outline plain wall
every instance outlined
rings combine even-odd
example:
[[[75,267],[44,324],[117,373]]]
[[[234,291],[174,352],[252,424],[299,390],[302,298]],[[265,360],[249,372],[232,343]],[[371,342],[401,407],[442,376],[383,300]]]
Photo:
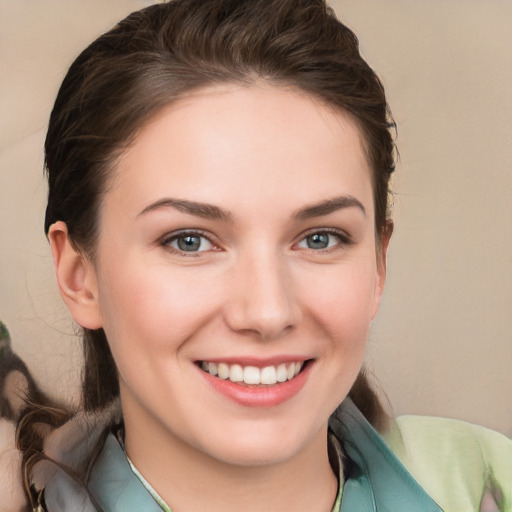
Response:
[[[348,0],[332,2],[341,18],[359,36],[362,52],[383,80],[398,127],[398,144],[401,156],[394,181],[395,199],[395,230],[389,255],[387,288],[380,313],[372,331],[367,360],[397,414],[414,413],[456,417],[512,434],[512,2],[495,0]],[[150,2],[130,0],[2,0],[0,6],[0,317],[11,330],[15,350],[22,356],[41,383],[53,393],[68,397],[78,391],[80,360],[75,330],[57,292],[49,248],[42,231],[46,189],[42,173],[42,149],[47,121],[58,86],[73,58],[85,45],[127,13]]]

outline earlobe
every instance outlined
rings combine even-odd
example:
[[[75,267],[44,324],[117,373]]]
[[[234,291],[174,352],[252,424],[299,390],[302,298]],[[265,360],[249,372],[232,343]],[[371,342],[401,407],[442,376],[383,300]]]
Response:
[[[380,247],[378,248],[377,261],[377,276],[374,295],[374,300],[371,319],[373,320],[377,314],[384,289],[387,271],[387,251],[394,227],[393,221],[389,219],[386,223],[386,225],[381,234]]]
[[[54,261],[58,285],[62,297],[75,321],[84,328],[95,329],[102,327],[101,315],[99,310],[96,272],[90,260],[79,252],[69,237],[66,223],[59,221],[51,226],[48,235]]]

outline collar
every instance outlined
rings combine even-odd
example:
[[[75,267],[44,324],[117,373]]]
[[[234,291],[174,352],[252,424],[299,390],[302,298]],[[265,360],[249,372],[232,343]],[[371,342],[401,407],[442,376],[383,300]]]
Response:
[[[442,512],[441,508],[434,502],[407,471],[376,431],[369,424],[351,400],[347,398],[332,416],[329,425],[331,430],[342,445],[346,456],[343,461],[345,478],[341,499],[341,506],[334,512],[379,512],[383,511],[404,512]],[[146,512],[163,512],[160,507],[131,468],[124,452],[114,434],[110,434],[107,439],[91,473],[89,488],[91,494],[104,512],[125,512],[129,510],[142,510]],[[61,478],[53,480],[46,488],[45,495],[48,509],[57,512],[65,512],[73,510],[65,504],[67,500],[63,499],[66,495],[78,498],[76,482],[69,482],[69,478],[61,474]],[[97,508],[93,506],[90,499],[82,493],[83,500],[80,509],[84,512],[96,512]]]
[[[379,435],[367,421],[350,399],[346,398],[332,416],[329,424],[332,431],[341,442],[346,455],[345,462],[345,480],[339,512],[375,512],[392,510],[394,512],[442,512],[441,508],[434,502],[404,467]]]

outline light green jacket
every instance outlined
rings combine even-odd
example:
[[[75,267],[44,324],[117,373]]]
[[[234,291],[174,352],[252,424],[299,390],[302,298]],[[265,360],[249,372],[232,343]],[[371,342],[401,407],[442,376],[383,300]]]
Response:
[[[351,401],[346,399],[331,420],[330,428],[341,443],[346,456],[344,463],[345,478],[338,512],[512,512],[512,444],[507,438],[494,432],[458,421],[424,417],[405,416],[396,420],[382,437],[371,427]],[[115,436],[110,435],[92,472],[89,487],[91,493],[104,512],[163,512],[159,505],[132,470],[121,446]],[[60,472],[46,485],[45,498],[48,512],[71,512],[65,496],[74,495],[72,512],[92,512],[97,510],[86,495],[77,500],[77,484]]]
[[[437,503],[447,512],[479,511],[488,512],[500,511],[512,512],[512,441],[497,432],[478,426],[456,420],[422,416],[402,416],[392,423],[391,428],[383,435],[384,439],[407,469]]]

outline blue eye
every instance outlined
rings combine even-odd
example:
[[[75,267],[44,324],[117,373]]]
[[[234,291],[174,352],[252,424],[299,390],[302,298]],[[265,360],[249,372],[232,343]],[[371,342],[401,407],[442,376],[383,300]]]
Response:
[[[306,236],[299,242],[298,247],[310,249],[315,250],[323,250],[338,245],[342,240],[342,236],[337,234],[326,231],[319,231],[310,234]]]
[[[188,233],[184,232],[173,236],[165,241],[164,245],[165,245],[181,252],[189,252],[189,253],[209,251],[214,247],[209,239],[197,233]]]

